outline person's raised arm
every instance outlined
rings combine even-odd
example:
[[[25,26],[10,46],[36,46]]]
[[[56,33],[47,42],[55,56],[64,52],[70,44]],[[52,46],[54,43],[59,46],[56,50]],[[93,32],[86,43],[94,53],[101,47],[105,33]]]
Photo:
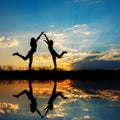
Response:
[[[49,40],[46,34],[44,34],[45,37],[48,43],[49,43]]]
[[[42,40],[45,41],[49,46],[49,42],[46,40]]]
[[[42,33],[37,37],[36,42],[38,41],[44,32],[40,32]]]
[[[49,107],[45,108],[47,109],[44,115],[45,117],[49,111]]]

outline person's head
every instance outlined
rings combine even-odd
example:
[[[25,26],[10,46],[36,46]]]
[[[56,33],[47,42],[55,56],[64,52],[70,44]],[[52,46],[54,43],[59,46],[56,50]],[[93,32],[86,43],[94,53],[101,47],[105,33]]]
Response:
[[[53,45],[53,40],[50,40],[49,43],[49,45]]]
[[[30,105],[30,109],[32,113],[34,113],[36,109],[36,105],[32,103]]]
[[[34,42],[35,40],[35,38],[33,36],[31,39],[31,42]]]
[[[34,37],[32,37],[30,43],[32,46],[35,42],[36,44],[36,41]]]

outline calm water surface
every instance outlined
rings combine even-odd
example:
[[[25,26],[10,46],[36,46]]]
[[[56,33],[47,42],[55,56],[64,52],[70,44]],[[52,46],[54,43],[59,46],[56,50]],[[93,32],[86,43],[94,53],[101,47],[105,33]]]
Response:
[[[73,80],[65,79],[67,80],[63,80],[57,81],[56,85],[54,81],[52,80],[45,81],[35,80],[31,82],[32,90],[33,90],[33,94],[37,101],[37,107],[40,112],[44,115],[45,111],[44,109],[48,104],[49,99],[52,94],[53,87],[56,86],[56,88],[56,92],[60,92],[65,96],[69,98],[63,100],[60,96],[56,98],[54,102],[54,106],[53,110],[48,112],[46,116],[45,115],[44,120],[120,120],[120,81],[111,80],[109,81],[102,81],[104,80],[98,81],[77,80]],[[42,119],[38,113],[36,112],[32,113],[30,110],[30,101],[26,95],[27,94],[23,94],[18,98],[11,96],[20,93],[24,90],[30,91],[29,90],[29,84],[28,80],[5,80],[0,82],[0,120],[38,120]]]

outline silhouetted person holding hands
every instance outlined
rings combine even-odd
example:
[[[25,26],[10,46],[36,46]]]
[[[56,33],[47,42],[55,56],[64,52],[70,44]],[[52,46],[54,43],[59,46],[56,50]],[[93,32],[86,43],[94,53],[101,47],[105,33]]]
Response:
[[[27,60],[29,57],[29,71],[31,68],[33,60],[33,56],[34,52],[36,52],[37,45],[37,41],[39,40],[41,36],[44,32],[40,32],[42,33],[36,38],[38,39],[33,38],[31,38],[30,44],[31,48],[27,55],[25,56],[22,55],[17,52],[12,54],[14,55],[13,56],[17,55],[18,56],[22,58],[23,60]]]
[[[58,81],[54,80],[54,85],[53,89],[52,94],[48,102],[48,106],[43,110],[47,110],[46,111],[44,115],[45,117],[49,111],[49,110],[53,110],[53,103],[55,99],[59,96],[60,96],[64,99],[68,99],[67,98],[66,96],[65,98],[61,92],[57,92],[56,89],[56,85],[57,83],[56,82]]]
[[[29,82],[29,92],[28,90],[24,90],[20,93],[16,95],[13,95],[13,97],[19,98],[21,95],[26,94],[28,98],[31,102],[30,107],[31,112],[34,113],[36,111],[41,117],[42,119],[43,117],[40,112],[37,108],[37,104],[36,99],[33,95],[33,91],[31,83],[31,81],[27,81]]]
[[[53,40],[49,40],[46,34],[44,34],[44,35],[46,39],[47,40],[43,40],[48,44],[48,48],[52,56],[53,61],[54,65],[54,70],[58,70],[57,69],[56,57],[59,58],[61,58],[66,52],[67,54],[67,51],[63,51],[60,55],[54,50],[53,45]]]

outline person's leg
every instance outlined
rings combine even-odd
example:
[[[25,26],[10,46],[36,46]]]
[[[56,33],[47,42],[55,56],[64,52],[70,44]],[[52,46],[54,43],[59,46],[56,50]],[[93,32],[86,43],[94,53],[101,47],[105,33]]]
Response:
[[[18,56],[24,60],[27,60],[28,59],[28,55],[26,56],[24,56],[20,54],[17,52],[18,53],[13,53],[13,56],[17,55]]]
[[[27,60],[29,58],[20,54],[17,55],[23,59],[23,60]]]
[[[67,54],[67,51],[63,51],[60,55],[58,54],[55,55],[59,58],[61,58],[66,52]]]
[[[56,93],[61,96],[63,99],[67,99],[67,97],[63,96],[64,95],[60,92]]]
[[[33,55],[31,55],[29,59],[29,70],[30,70],[32,65],[33,59]]]
[[[25,90],[20,93],[16,95],[14,95],[12,96],[18,98],[20,96],[24,94],[28,95],[29,92],[26,90]]]
[[[53,61],[54,65],[54,70],[58,70],[57,69],[56,57],[54,56],[52,56]]]

